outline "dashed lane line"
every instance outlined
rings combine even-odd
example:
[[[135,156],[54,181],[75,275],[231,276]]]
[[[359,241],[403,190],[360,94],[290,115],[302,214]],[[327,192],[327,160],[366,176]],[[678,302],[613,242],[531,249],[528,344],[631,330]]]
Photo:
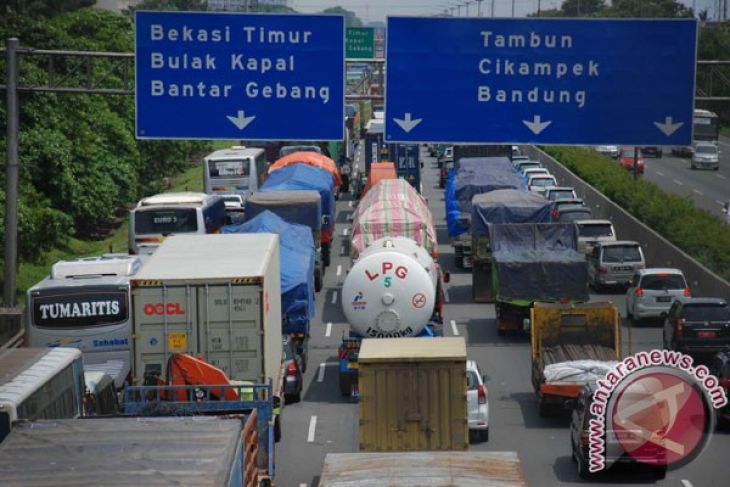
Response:
[[[725,203],[719,200],[716,200],[716,204],[717,203],[722,206],[724,206]]]
[[[337,291],[334,291],[332,296],[332,300],[331,302],[332,304],[336,304],[337,300]]]
[[[684,487],[693,487],[692,483],[688,480],[684,479],[681,480],[683,481],[681,481]]]
[[[344,228],[342,233],[343,237],[346,237],[347,236],[349,232],[349,229],[350,228],[346,227]]]
[[[664,175],[665,177],[664,173],[660,172],[661,171],[656,171],[656,172],[658,175],[663,177]]]
[[[696,189],[693,189],[693,193],[694,192],[699,195],[702,196],[705,194],[700,191]]]
[[[454,335],[459,337],[459,333],[456,324],[455,320],[450,320],[451,327]]]
[[[673,179],[673,182],[678,185],[682,185],[684,184],[680,181],[676,179]]]
[[[448,287],[444,286],[444,298],[446,303],[450,303],[450,296],[448,291]]]
[[[340,254],[341,256],[345,256],[346,255],[345,250],[345,246],[343,246],[345,245],[341,246]]]
[[[727,180],[727,177],[721,174],[715,174],[715,176],[724,180]]]
[[[336,271],[336,276],[340,276],[342,272],[342,266],[340,265],[338,265]]]
[[[325,335],[326,337],[330,337],[332,329],[332,322],[327,322],[326,327]]]
[[[315,438],[316,427],[317,421],[317,416],[311,416],[308,431],[307,442],[309,443],[313,443]]]
[[[320,363],[318,373],[317,382],[321,383],[324,379],[326,367],[326,363]]]

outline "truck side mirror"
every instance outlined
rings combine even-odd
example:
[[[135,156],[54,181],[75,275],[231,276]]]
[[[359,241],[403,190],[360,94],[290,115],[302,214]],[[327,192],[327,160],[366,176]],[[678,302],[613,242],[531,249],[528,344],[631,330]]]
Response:
[[[448,271],[443,271],[442,274],[444,283],[449,283],[450,281],[450,272]]]

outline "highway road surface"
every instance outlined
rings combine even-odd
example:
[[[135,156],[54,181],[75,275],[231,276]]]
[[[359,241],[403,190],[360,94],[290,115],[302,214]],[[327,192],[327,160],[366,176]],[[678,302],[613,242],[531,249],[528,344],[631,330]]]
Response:
[[[444,213],[443,191],[436,188],[437,168],[434,160],[424,156],[423,187],[438,229],[440,261],[453,275],[448,288],[449,301],[445,308],[444,334],[448,336],[458,335],[466,337],[469,358],[476,360],[486,375],[490,410],[490,438],[488,443],[470,445],[472,449],[480,451],[517,451],[530,486],[582,485],[570,456],[569,417],[541,418],[530,378],[530,360],[529,341],[526,337],[499,337],[495,331],[494,306],[471,302],[471,275],[453,267],[453,249],[448,243]],[[351,400],[340,396],[337,379],[337,345],[348,327],[341,310],[341,286],[349,266],[350,197],[338,200],[336,234],[332,262],[325,275],[325,286],[317,296],[317,317],[313,323],[308,365],[302,402],[285,407],[283,414],[283,437],[276,449],[276,484],[283,487],[317,486],[325,455],[330,452],[358,452],[358,405]],[[601,475],[596,481],[602,485],[654,485],[684,487],[727,486],[730,434],[722,432],[713,435],[706,449],[695,461],[680,469],[669,471],[665,480],[658,481],[635,470],[624,468]],[[624,354],[661,347],[661,327],[651,326],[629,329],[625,321],[622,327]],[[666,157],[658,161],[650,160],[651,174],[670,179],[666,185],[680,186],[671,181],[683,170],[678,160]],[[717,173],[704,172],[687,176],[682,182],[688,188],[698,188],[709,196],[711,182]],[[622,295],[593,295],[592,300],[612,300],[625,315],[625,303]],[[727,175],[730,168],[726,165],[718,174]],[[362,151],[358,150],[358,161],[362,167]],[[623,235],[619,227],[619,237],[631,239],[631,235]],[[663,169],[664,176],[657,175]]]

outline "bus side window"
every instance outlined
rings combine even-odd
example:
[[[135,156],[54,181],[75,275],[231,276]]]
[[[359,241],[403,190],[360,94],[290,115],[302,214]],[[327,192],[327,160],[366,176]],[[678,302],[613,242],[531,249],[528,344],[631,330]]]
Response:
[[[256,157],[255,162],[257,174],[258,184],[259,189],[263,184],[266,178],[268,170],[264,152]]]

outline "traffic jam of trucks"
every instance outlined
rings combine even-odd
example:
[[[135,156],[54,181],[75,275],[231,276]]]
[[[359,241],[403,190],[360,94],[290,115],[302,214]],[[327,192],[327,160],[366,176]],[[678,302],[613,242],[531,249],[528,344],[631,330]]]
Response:
[[[80,349],[73,359],[76,373],[87,373],[86,389],[71,385],[69,391],[78,408],[66,415],[30,414],[20,406],[34,391],[19,393],[19,378],[0,377],[0,413],[12,409],[0,423],[0,470],[11,485],[94,484],[98,468],[126,485],[157,484],[157,480],[187,485],[276,486],[277,443],[287,438],[286,406],[303,400],[313,331],[326,325],[316,303],[325,298],[325,275],[337,274],[342,314],[348,325],[336,350],[337,390],[342,400],[357,405],[359,452],[326,454],[319,479],[320,487],[352,485],[526,485],[518,453],[469,450],[501,426],[489,423],[487,377],[468,355],[465,337],[447,336],[444,325],[450,275],[440,260],[439,246],[452,245],[456,269],[469,269],[473,303],[494,303],[496,335],[530,341],[531,378],[541,416],[560,414],[623,357],[620,314],[613,302],[589,302],[589,267],[580,223],[554,221],[554,201],[528,185],[518,147],[509,146],[450,146],[385,143],[381,111],[365,122],[360,108],[351,111],[346,140],[336,144],[236,146],[204,157],[205,193],[170,193],[143,200],[130,214],[130,254],[112,254],[55,263],[48,277],[29,289],[27,345],[41,358],[45,347]],[[445,220],[436,222],[423,192],[421,170],[428,151],[443,165]],[[85,455],[70,456],[62,474],[48,463],[60,443]],[[343,276],[330,267],[340,239],[334,224],[345,222],[340,255],[350,257]],[[347,202],[351,216],[341,220],[336,201]],[[227,219],[221,218],[224,197],[240,197],[239,202],[225,207]],[[96,384],[113,384],[110,401]],[[600,249],[603,241],[595,238],[590,247]]]

